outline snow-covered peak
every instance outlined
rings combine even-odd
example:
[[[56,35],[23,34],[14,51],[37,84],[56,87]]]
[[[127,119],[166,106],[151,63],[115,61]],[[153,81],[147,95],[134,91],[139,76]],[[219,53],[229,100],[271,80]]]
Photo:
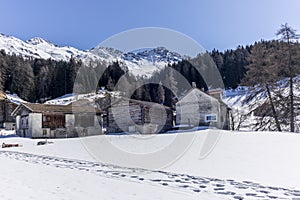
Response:
[[[146,60],[152,63],[163,62],[167,64],[167,63],[171,63],[180,61],[182,60],[182,56],[179,54],[175,52],[170,51],[164,47],[158,47],[156,48],[151,49],[147,49],[140,51],[135,50],[137,51],[129,52],[122,55],[123,59],[128,61],[137,62],[141,60]]]
[[[117,58],[121,57],[122,54],[123,56],[123,52],[119,50],[113,48],[98,46],[90,50],[90,52],[97,55],[105,58],[112,57]]]
[[[1,33],[0,38],[0,49],[4,49],[6,53],[10,55],[15,54],[22,57],[26,59],[31,58],[46,59],[50,59],[58,61],[62,60],[65,61],[69,61],[71,57],[82,60],[85,63],[90,63],[90,61],[100,60],[102,61],[106,59],[106,58],[101,57],[91,53],[91,52],[79,50],[73,47],[66,46],[64,47],[60,47],[42,38],[37,37],[26,41],[26,42],[12,36],[7,36]]]
[[[112,60],[116,60],[124,53],[120,51],[112,48],[110,48],[98,46],[99,47],[96,47],[90,50],[89,52],[102,58],[104,58],[111,61]]]
[[[42,38],[38,37],[34,37],[34,38],[27,40],[26,43],[33,45],[39,45],[50,46],[54,47],[52,46],[57,46],[52,43]]]

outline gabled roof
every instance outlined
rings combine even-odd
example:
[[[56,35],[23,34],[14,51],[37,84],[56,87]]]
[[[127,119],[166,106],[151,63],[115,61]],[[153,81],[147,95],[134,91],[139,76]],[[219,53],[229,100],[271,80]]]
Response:
[[[43,104],[23,103],[24,104],[20,104],[13,112],[12,115],[17,115],[20,110],[25,109],[26,109],[33,113],[44,113],[59,114],[63,114],[82,113],[100,113],[100,110],[91,106],[85,105],[87,106],[72,106],[72,104],[68,105],[57,105]]]
[[[179,103],[181,103],[179,102],[193,92],[195,92],[204,96],[205,97],[212,99],[219,102],[221,105],[225,106],[229,109],[231,109],[226,103],[225,104],[221,98],[220,100],[212,96],[201,90],[197,88],[193,88],[189,90],[185,95],[181,96],[176,104]],[[219,88],[216,89],[210,90],[211,95],[212,94],[217,93],[219,93],[223,90]]]
[[[154,102],[144,101],[139,100],[131,99],[124,97],[119,97],[121,98],[113,99],[111,103],[111,104],[106,107],[105,109],[106,109],[114,105],[117,105],[122,102],[136,103],[136,104],[148,106],[150,107],[154,105],[154,104],[161,107],[162,108],[169,110],[171,109],[171,108],[164,105],[159,104]]]
[[[191,88],[191,89],[187,91],[187,93],[179,98],[177,103],[181,101],[191,94],[193,93],[198,94],[199,94],[204,97],[218,101],[219,100],[209,95],[205,92],[197,88]]]
[[[72,107],[68,105],[65,106],[61,105],[54,105],[42,104],[24,103],[23,105],[31,111],[37,113],[55,112],[57,113],[61,112],[62,113],[71,113],[72,111]]]

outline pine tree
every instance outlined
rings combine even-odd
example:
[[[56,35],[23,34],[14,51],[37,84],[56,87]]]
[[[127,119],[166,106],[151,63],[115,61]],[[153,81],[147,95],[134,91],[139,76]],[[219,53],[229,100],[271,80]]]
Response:
[[[5,59],[5,55],[6,55],[3,49],[2,51],[1,49],[0,54],[0,91],[3,91],[4,87],[5,79],[4,75],[5,77],[5,71],[7,67],[7,64]]]
[[[31,66],[28,62],[21,62],[24,61],[20,58],[16,57],[13,61],[13,69],[11,74],[12,80],[11,86],[10,87],[10,91],[13,92],[17,93],[21,98],[23,98],[28,101],[34,101],[35,99],[35,90],[34,75],[33,70]]]
[[[49,59],[47,60],[39,59],[35,59],[32,64],[34,74],[35,78],[35,88],[36,100],[42,102],[46,100],[51,98],[51,93],[50,91],[54,73],[53,73],[56,66],[55,67],[55,62]]]

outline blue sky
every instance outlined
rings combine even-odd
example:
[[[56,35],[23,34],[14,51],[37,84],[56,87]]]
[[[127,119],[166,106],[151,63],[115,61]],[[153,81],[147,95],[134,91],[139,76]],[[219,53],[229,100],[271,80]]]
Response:
[[[96,46],[104,40],[113,35],[129,29],[145,27],[159,27],[173,29],[189,36],[202,45],[205,49],[210,50],[214,48],[221,50],[238,47],[236,46],[240,45],[250,44],[261,39],[269,39],[276,38],[275,33],[280,25],[287,22],[296,29],[300,31],[300,1],[296,0],[288,0],[284,1],[274,0],[229,0],[225,1],[219,0],[177,0],[108,0],[110,1],[92,0],[77,1],[75,0],[53,0],[49,1],[33,0],[0,0],[0,32],[8,35],[12,35],[21,39],[26,40],[35,37],[42,37],[56,44],[73,46],[80,49],[86,50]]]

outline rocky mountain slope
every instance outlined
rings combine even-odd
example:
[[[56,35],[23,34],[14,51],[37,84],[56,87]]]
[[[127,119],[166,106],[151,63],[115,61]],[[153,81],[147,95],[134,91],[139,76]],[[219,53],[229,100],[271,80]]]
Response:
[[[51,59],[58,61],[60,60],[67,61],[72,57],[78,60],[82,60],[85,65],[92,65],[92,63],[99,62],[111,63],[118,60],[128,71],[137,76],[150,76],[153,72],[162,68],[168,64],[181,61],[183,57],[176,52],[172,52],[163,47],[159,47],[151,49],[144,49],[139,51],[129,52],[123,52],[119,50],[111,48],[98,46],[90,50],[80,50],[70,46],[58,46],[42,38],[33,38],[26,41],[23,41],[15,37],[2,34],[0,34],[0,50],[4,50],[9,55],[15,54],[26,59],[34,58]]]

